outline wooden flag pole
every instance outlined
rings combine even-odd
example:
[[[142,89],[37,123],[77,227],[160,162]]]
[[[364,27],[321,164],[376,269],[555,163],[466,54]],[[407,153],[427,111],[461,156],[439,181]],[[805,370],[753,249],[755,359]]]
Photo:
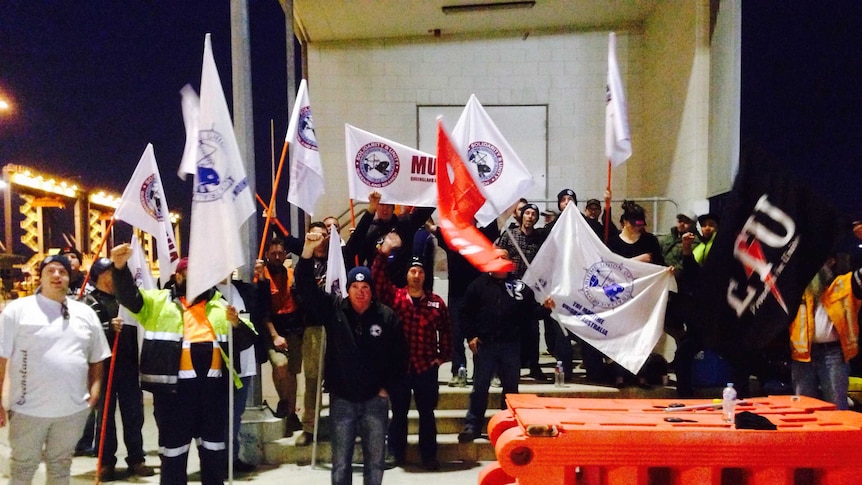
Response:
[[[351,226],[354,230],[356,226],[355,215],[355,209],[354,200],[352,197],[349,204],[350,208]],[[359,266],[359,255],[355,253],[354,257],[356,266]]]

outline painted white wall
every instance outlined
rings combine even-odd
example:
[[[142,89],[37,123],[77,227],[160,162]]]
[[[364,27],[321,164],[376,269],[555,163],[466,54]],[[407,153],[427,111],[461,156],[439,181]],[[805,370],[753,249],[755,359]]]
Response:
[[[608,31],[551,34],[534,33],[527,38],[385,40],[308,45],[308,79],[318,141],[327,180],[327,194],[319,214],[341,214],[348,206],[343,124],[348,123],[407,145],[418,146],[418,105],[464,105],[472,93],[485,105],[548,105],[546,197],[553,200],[560,188],[574,188],[582,205],[589,198],[602,198],[607,178],[607,163],[604,157],[604,124]],[[670,197],[686,206],[706,197],[709,91],[708,0],[662,3],[644,24],[618,31],[617,55],[628,99],[634,154],[628,162],[613,171],[613,197]],[[676,207],[660,203],[658,232],[665,232],[673,222]]]

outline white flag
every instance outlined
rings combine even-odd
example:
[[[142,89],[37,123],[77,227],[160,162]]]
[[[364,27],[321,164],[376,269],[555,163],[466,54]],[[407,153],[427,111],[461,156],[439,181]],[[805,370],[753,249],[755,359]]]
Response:
[[[463,160],[467,163],[470,172],[486,200],[475,216],[480,227],[489,224],[530,191],[535,184],[533,177],[479,102],[475,95],[471,96],[451,134],[451,138]]]
[[[558,319],[564,326],[631,372],[637,373],[651,352],[662,333],[669,291],[676,291],[675,279],[667,267],[625,258],[611,252],[594,233],[577,209],[569,205],[565,209],[531,264],[523,279],[535,292],[537,300],[541,302],[549,295],[555,300]]]
[[[158,256],[161,284],[165,285],[173,274],[179,259],[179,254],[170,220],[169,210],[154,153],[152,144],[148,144],[144,151],[132,176],[124,191],[119,205],[114,213],[114,218],[126,222],[135,227],[150,234],[156,241]]]
[[[368,202],[368,196],[373,190],[381,193],[381,202],[423,207],[435,207],[437,200],[436,175],[436,156],[409,147],[349,125],[345,123],[346,162],[349,186],[349,197],[357,201]]]
[[[217,69],[213,58],[210,37],[206,34],[201,80],[201,90],[197,133],[193,133],[196,147],[187,154],[194,158],[182,160],[180,167],[185,173],[194,173],[194,183],[190,229],[188,279],[186,297],[191,300],[227,277],[237,268],[248,262],[248,250],[240,238],[241,228],[248,217],[255,213],[254,201],[249,187]]]
[[[318,149],[306,80],[302,79],[289,123],[285,141],[289,144],[290,162],[290,175],[288,195],[288,201],[299,207],[309,215],[313,215],[319,198],[325,193],[323,170]]]
[[[608,70],[606,92],[606,156],[614,167],[618,166],[625,162],[632,154],[631,138],[628,121],[626,100],[616,56],[616,38],[615,33],[609,34]]]
[[[347,297],[346,283],[347,279],[345,265],[342,250],[342,241],[336,228],[331,227],[330,239],[328,251],[326,278],[326,288],[330,294],[337,294],[345,298]]]
[[[127,264],[137,287],[141,289],[155,289],[156,285],[139,240],[137,236],[133,235],[131,241],[132,252]],[[129,310],[120,305],[118,315],[123,321],[123,325],[134,325],[140,327],[139,323]],[[138,342],[138,347],[139,353],[142,346],[143,338],[144,334],[142,330],[137,332]],[[167,275],[168,279],[173,273]]]

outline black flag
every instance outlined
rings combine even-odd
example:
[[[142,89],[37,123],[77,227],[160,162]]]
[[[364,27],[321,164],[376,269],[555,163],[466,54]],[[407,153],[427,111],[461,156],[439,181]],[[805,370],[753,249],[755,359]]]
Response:
[[[748,145],[741,153],[740,169],[722,216],[716,240],[703,267],[697,301],[697,314],[702,323],[707,345],[717,348],[733,361],[744,361],[754,351],[767,345],[782,329],[786,329],[796,314],[804,289],[824,263],[833,247],[838,233],[838,215],[835,209],[771,160],[762,150]]]

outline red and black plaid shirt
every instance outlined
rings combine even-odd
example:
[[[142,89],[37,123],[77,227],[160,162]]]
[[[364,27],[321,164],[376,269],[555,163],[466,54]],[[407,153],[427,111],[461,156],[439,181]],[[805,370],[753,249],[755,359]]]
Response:
[[[401,322],[408,348],[408,371],[417,374],[427,371],[433,366],[451,360],[452,341],[450,316],[445,303],[441,297],[429,291],[425,291],[422,297],[415,304],[406,287],[398,289],[391,281],[386,273],[388,262],[387,255],[378,254],[372,266],[372,277],[375,293],[379,301],[393,309]]]

